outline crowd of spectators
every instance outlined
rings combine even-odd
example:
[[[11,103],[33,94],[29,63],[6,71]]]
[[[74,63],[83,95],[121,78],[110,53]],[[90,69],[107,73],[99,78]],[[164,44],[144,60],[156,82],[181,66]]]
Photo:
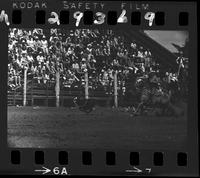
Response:
[[[88,72],[89,86],[89,91],[99,91],[109,95],[113,93],[114,74],[117,73],[119,93],[125,95],[128,86],[130,86],[127,82],[132,82],[130,78],[142,78],[147,76],[151,73],[160,73],[160,67],[154,58],[150,50],[145,48],[136,42],[137,41],[128,42],[123,35],[118,34],[112,30],[82,29],[71,30],[51,29],[52,30],[35,29],[31,30],[27,29],[18,29],[14,28],[10,29],[8,49],[9,60],[8,65],[8,86],[12,89],[22,85],[24,73],[27,69],[28,79],[35,79],[39,85],[50,83],[53,85],[55,82],[55,75],[57,71],[60,76],[61,86],[66,90],[78,90],[85,87],[85,73]],[[177,80],[177,75],[166,71],[164,78],[168,83],[172,80]]]

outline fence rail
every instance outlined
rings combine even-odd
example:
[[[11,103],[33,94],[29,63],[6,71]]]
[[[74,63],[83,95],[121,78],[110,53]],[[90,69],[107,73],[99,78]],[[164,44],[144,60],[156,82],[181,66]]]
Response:
[[[112,96],[100,91],[89,91],[88,76],[87,71],[85,74],[85,87],[84,92],[80,91],[67,91],[62,89],[64,88],[60,88],[60,82],[56,83],[56,87],[49,87],[48,84],[44,85],[43,87],[35,85],[35,83],[31,80],[27,80],[27,77],[24,77],[24,81],[22,86],[21,87],[11,91],[8,91],[7,98],[7,104],[10,105],[14,105],[19,104],[24,106],[29,105],[33,106],[34,105],[36,100],[40,100],[43,101],[44,105],[48,106],[50,100],[55,100],[56,106],[63,105],[66,99],[72,99],[77,96],[80,96],[84,94],[85,99],[93,99],[101,101],[106,101],[106,105],[114,99],[114,103],[115,107],[118,107],[118,103],[117,82],[117,73],[115,74],[114,83],[114,95]],[[26,75],[26,73],[23,74]]]
[[[35,101],[38,100],[36,101],[40,100],[40,104],[43,105],[47,106],[49,105],[49,101],[53,100],[57,100],[56,99],[55,91],[51,89],[45,88],[47,89],[38,89],[38,87],[28,87],[30,88],[26,93],[26,105],[30,105],[33,106],[36,104]],[[14,105],[23,105],[23,101],[24,99],[23,94],[23,90],[18,91],[16,90],[11,90],[13,91],[8,91],[7,96],[7,103],[9,106]],[[105,101],[106,105],[110,105],[109,104],[113,99],[114,96],[108,95],[105,94],[105,92],[97,91],[92,91],[91,93],[90,91],[88,98],[93,99],[99,101]],[[74,97],[83,95],[81,91],[69,91],[61,90],[60,93],[60,105],[62,106],[65,101],[68,100],[73,100]]]

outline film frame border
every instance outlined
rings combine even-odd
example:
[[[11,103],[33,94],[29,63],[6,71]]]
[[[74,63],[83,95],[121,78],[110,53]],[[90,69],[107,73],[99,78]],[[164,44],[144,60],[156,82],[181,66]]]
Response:
[[[187,148],[180,150],[139,150],[129,149],[125,150],[113,149],[112,150],[104,149],[99,150],[97,149],[92,150],[82,149],[66,149],[68,148],[60,149],[36,149],[32,148],[28,149],[16,148],[8,148],[7,143],[7,96],[4,94],[7,93],[7,69],[3,66],[7,64],[7,40],[8,29],[5,25],[1,24],[0,29],[0,38],[2,41],[0,45],[3,60],[0,66],[1,78],[0,77],[1,87],[1,104],[0,102],[1,110],[1,127],[0,132],[3,139],[0,139],[1,149],[0,147],[1,167],[0,172],[4,174],[36,174],[32,171],[38,167],[38,165],[34,164],[34,152],[40,150],[44,151],[44,157],[45,159],[44,166],[49,167],[55,166],[55,164],[60,166],[58,162],[58,151],[68,151],[68,164],[66,167],[68,170],[70,175],[96,175],[94,174],[103,175],[134,175],[132,174],[127,174],[121,170],[125,170],[130,166],[128,161],[130,152],[138,152],[140,155],[140,166],[138,168],[152,167],[152,171],[150,175],[157,175],[161,176],[170,175],[178,175],[176,176],[187,175],[194,176],[198,174],[198,143],[197,139],[198,128],[196,127],[198,122],[197,97],[197,47],[197,20],[195,23],[191,23],[187,26],[179,26],[173,22],[157,27],[146,27],[145,30],[185,30],[189,31],[190,39],[189,58],[194,60],[190,60],[190,65],[189,70],[191,78],[189,86],[190,90],[189,110],[188,125],[188,137]],[[166,7],[162,9],[169,15],[165,18],[173,18],[179,12],[189,12],[189,22],[194,22],[197,16],[196,2],[176,2],[180,9],[179,11],[174,7],[175,12],[171,9]],[[154,152],[164,152],[164,162],[163,166],[157,166],[153,165],[153,156]],[[182,166],[177,166],[176,159],[179,152],[187,153],[188,159],[188,164],[186,167]],[[116,160],[116,165],[112,166],[107,166],[105,160],[106,152],[113,152],[117,155]],[[92,151],[92,165],[82,165],[82,151]],[[11,156],[11,151],[16,150],[20,151],[20,165],[16,164],[12,164],[10,160]],[[10,14],[10,1],[6,4],[2,4],[2,0],[0,3],[3,8]],[[33,28],[45,27],[46,26],[28,24],[26,27]],[[11,25],[14,27],[23,28],[25,25]],[[150,1],[146,1],[157,6],[156,2]],[[144,26],[140,26],[138,27],[134,27],[134,29],[144,28]],[[114,29],[119,27],[113,26],[108,28]],[[49,25],[47,26],[52,28],[54,26]],[[171,0],[170,3],[175,4]],[[62,26],[58,27],[62,29]],[[95,28],[99,28],[96,25]],[[73,27],[73,25],[69,27]]]

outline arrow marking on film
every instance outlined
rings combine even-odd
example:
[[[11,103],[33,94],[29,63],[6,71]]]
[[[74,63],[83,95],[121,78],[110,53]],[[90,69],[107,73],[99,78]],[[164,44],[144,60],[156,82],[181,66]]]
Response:
[[[50,172],[51,172],[51,170],[45,167],[41,167],[44,168],[40,170],[39,168],[39,170],[35,170],[35,172],[42,172],[42,174],[46,174]]]
[[[138,168],[134,166],[133,168],[135,169],[132,171],[139,173],[143,171]]]
[[[135,169],[131,170],[126,170],[126,172],[132,172],[141,173],[143,171],[138,168],[134,166],[133,168]]]

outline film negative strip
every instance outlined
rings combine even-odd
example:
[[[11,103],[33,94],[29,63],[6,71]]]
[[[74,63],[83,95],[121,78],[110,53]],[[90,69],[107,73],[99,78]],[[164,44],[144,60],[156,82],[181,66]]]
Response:
[[[198,101],[197,74],[197,2],[133,1],[89,1],[43,0],[39,1],[31,0],[0,0],[0,51],[1,55],[0,76],[0,104],[1,108],[0,117],[0,174],[67,175],[81,175],[168,176],[198,176],[198,112],[197,105]]]

